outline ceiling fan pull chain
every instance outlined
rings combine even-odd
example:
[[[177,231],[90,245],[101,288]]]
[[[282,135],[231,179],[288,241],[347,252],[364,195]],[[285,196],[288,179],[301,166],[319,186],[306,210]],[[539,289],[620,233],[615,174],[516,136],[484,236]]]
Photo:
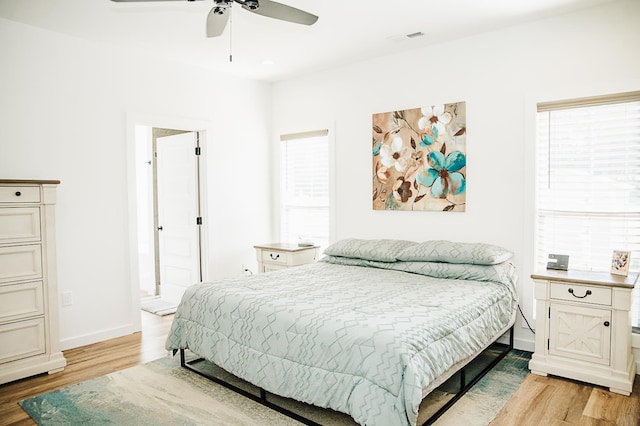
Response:
[[[233,33],[232,28],[233,14],[233,10],[229,4],[229,43],[230,41],[229,58],[231,64],[232,62],[232,35]]]

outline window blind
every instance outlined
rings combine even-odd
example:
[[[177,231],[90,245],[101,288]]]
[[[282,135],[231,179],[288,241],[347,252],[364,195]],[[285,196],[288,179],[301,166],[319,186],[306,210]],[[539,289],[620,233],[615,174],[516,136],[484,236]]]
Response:
[[[630,271],[640,272],[640,91],[602,97],[538,104],[537,123],[537,187],[536,262],[538,268],[544,268],[549,253],[569,254],[569,268],[593,271],[609,271],[613,250],[631,251]],[[640,289],[634,289],[633,326],[640,326]]]
[[[315,131],[281,136],[280,149],[281,160],[280,233],[281,241],[297,243],[300,239],[310,240],[322,247],[326,247],[329,242],[329,157],[328,130]]]

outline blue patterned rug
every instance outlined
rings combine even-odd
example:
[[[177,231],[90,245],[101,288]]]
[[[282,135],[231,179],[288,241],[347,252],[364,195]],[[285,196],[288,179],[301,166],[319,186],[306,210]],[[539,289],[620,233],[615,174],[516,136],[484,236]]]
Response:
[[[40,425],[220,425],[299,425],[300,423],[180,367],[178,358],[173,359],[161,359],[104,376],[21,401],[19,405]],[[527,367],[531,352],[513,350],[434,424],[441,426],[452,425],[479,426],[488,424],[520,385],[529,372]],[[354,425],[353,420],[346,415],[289,400],[273,400],[324,425]],[[449,397],[448,388],[455,386],[455,376],[450,383],[446,383],[427,397],[420,408],[420,421]],[[245,383],[246,388],[250,389],[251,385]]]

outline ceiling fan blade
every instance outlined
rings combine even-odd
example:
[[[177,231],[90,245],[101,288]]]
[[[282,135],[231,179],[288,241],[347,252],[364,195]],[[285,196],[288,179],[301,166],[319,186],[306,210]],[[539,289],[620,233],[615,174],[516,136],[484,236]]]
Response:
[[[224,30],[226,26],[230,16],[231,10],[230,6],[226,7],[217,6],[211,9],[207,17],[206,26],[206,34],[208,38],[220,36]]]
[[[260,0],[258,9],[253,10],[245,5],[241,5],[245,9],[256,14],[289,22],[291,22],[306,25],[313,25],[318,19],[318,17],[314,15],[296,8],[273,1],[265,0]]]

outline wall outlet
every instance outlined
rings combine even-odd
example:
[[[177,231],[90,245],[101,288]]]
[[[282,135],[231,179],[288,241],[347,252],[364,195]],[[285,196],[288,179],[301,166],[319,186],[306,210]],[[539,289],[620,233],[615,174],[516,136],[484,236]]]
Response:
[[[70,306],[74,303],[73,302],[72,292],[67,291],[62,293],[62,306]]]
[[[242,274],[245,275],[251,275],[254,273],[244,264],[242,264]]]

